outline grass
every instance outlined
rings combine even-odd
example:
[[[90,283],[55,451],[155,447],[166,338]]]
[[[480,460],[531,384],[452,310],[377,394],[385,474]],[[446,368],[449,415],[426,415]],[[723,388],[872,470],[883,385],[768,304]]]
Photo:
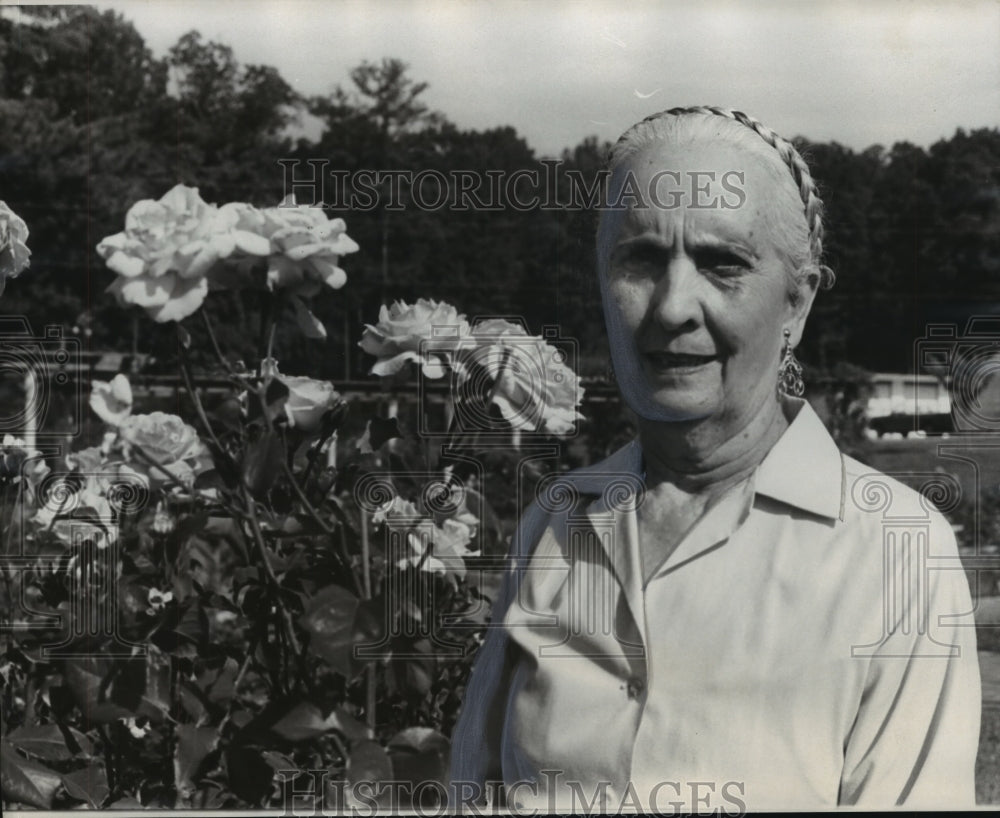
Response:
[[[932,472],[944,472],[958,481],[963,496],[967,498],[976,497],[977,488],[987,485],[996,474],[996,467],[989,464],[996,459],[995,450],[984,450],[976,446],[974,441],[956,436],[947,438],[931,437],[923,439],[866,441],[852,451],[853,456],[860,461],[913,487],[920,486]],[[976,468],[969,462],[957,457],[970,457],[979,463],[979,485],[977,486]]]
[[[992,704],[983,707],[978,755],[976,765],[976,796],[978,804],[1000,804],[1000,706]],[[977,624],[1000,624],[1000,598],[981,599],[976,614]],[[980,628],[977,633],[977,640],[981,651],[985,649],[1000,652],[1000,627],[995,628]],[[997,663],[993,662],[985,663],[981,662],[984,689],[988,681],[987,674],[996,674]],[[988,680],[997,683],[1000,679],[993,678]]]
[[[976,765],[976,796],[977,804],[1000,804],[1000,707],[992,706],[983,708],[978,755]]]

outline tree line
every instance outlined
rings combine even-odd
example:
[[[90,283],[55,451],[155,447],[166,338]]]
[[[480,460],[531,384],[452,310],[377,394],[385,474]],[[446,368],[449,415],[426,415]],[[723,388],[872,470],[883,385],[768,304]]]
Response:
[[[296,174],[309,175],[309,159],[341,172],[396,170],[509,174],[542,167],[541,158],[513,127],[464,130],[424,103],[426,84],[411,76],[404,62],[390,58],[360,64],[326,96],[302,96],[271,66],[239,63],[230,47],[189,31],[161,58],[156,58],[132,24],[116,12],[54,5],[0,13],[0,196],[30,224],[33,268],[6,288],[2,310],[26,315],[36,329],[55,322],[87,332],[91,347],[149,352],[166,367],[172,366],[176,338],[168,331],[135,337],[132,322],[103,290],[112,279],[93,249],[102,237],[122,230],[127,207],[141,198],[158,198],[177,182],[197,186],[206,202],[246,201],[268,207],[283,198],[287,171],[278,160],[297,160]],[[959,323],[972,313],[992,312],[1000,291],[1000,129],[957,132],[925,149],[905,141],[856,151],[839,144],[796,139],[818,178],[827,211],[827,260],[838,276],[835,289],[819,294],[799,356],[816,372],[912,370],[914,344],[929,322]],[[521,315],[533,332],[551,324],[579,342],[584,373],[604,373],[605,343],[592,251],[596,213],[588,207],[421,208],[412,206],[413,190],[397,190],[403,207],[387,208],[391,180],[378,187],[380,207],[337,211],[362,250],[343,259],[348,286],[320,297],[314,311],[330,332],[325,342],[279,337],[275,344],[284,369],[337,379],[363,377],[368,363],[354,344],[383,301],[428,297],[449,300],[469,315]],[[209,305],[231,349],[254,335],[260,302],[234,298]],[[562,151],[554,173],[592,179],[602,167],[608,146],[592,136]],[[308,114],[322,123],[318,137],[304,137],[300,119]],[[194,325],[195,348],[208,345]]]

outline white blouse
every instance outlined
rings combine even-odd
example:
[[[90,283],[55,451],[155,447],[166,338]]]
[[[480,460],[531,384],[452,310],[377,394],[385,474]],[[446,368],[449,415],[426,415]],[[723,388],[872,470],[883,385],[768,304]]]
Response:
[[[636,440],[597,465],[564,475],[547,485],[522,517],[490,628],[474,664],[452,746],[452,797],[456,808],[479,799],[485,782],[502,780],[510,809],[581,812],[815,809],[844,805],[972,807],[980,718],[980,682],[971,598],[951,527],[924,496],[842,454],[808,403],[791,400],[794,420],[748,481],[732,489],[710,507],[644,587],[641,574],[635,507],[641,500],[642,452]]]

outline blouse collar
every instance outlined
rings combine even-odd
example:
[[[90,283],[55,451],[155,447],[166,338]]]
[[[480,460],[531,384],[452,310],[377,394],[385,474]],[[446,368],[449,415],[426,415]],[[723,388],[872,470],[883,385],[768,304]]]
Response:
[[[844,468],[842,455],[823,423],[806,400],[796,398],[785,398],[786,410],[792,422],[755,470],[753,481],[754,492],[810,513],[829,518],[843,520],[846,491]],[[639,490],[642,484],[642,447],[636,438],[599,463],[568,473],[561,478],[571,484],[580,494],[601,495],[604,507],[621,507],[626,492]]]

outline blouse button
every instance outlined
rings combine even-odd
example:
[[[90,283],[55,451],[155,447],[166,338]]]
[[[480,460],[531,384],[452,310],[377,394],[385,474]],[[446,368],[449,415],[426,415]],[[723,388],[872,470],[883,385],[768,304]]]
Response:
[[[633,700],[637,699],[642,695],[644,688],[644,683],[642,679],[638,677],[631,677],[627,683],[627,692],[628,698]]]

